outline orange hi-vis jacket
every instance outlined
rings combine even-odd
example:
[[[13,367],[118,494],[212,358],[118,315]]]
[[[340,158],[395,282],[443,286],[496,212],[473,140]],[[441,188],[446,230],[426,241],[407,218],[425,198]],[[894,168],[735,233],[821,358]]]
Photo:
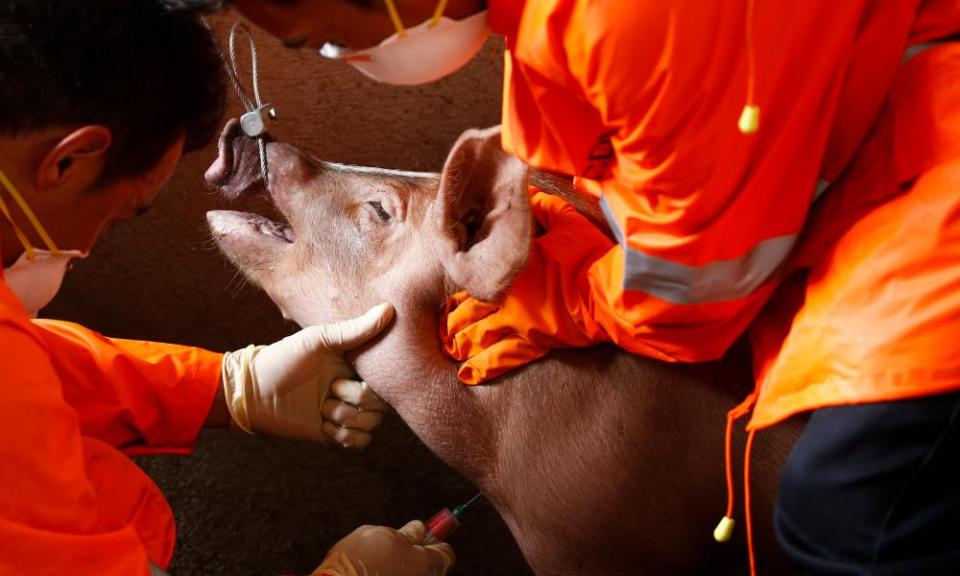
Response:
[[[847,188],[842,204],[810,221],[811,206],[822,192],[827,201],[847,169],[878,122],[894,83],[916,109],[898,119],[900,134],[918,148],[871,156],[871,162],[911,164],[896,188],[901,191],[938,162],[946,162],[960,133],[956,115],[957,57],[933,55],[940,66],[913,73],[914,86],[903,80],[906,48],[960,32],[960,0],[808,0],[800,2],[645,0],[489,0],[489,20],[494,31],[506,36],[503,147],[532,166],[573,175],[582,189],[597,196],[619,243],[588,267],[590,319],[625,350],[670,361],[700,361],[718,358],[746,330],[772,295],[814,226],[836,230],[863,217],[862,205],[878,198],[868,179]],[[755,418],[768,425],[799,411],[820,406],[922,394],[960,387],[959,354],[928,353],[919,345],[936,343],[919,337],[897,353],[896,395],[864,373],[862,383],[842,390],[829,384],[832,359],[848,351],[855,334],[799,335],[792,357],[776,359],[797,307],[776,313],[785,328],[766,331],[757,350],[761,369],[776,366],[763,385],[789,375],[790,380],[758,404]],[[889,255],[884,271],[907,270],[925,248],[934,252],[921,260],[889,302],[917,308],[859,323],[856,329],[876,331],[874,348],[864,347],[838,362],[848,367],[868,355],[890,353],[903,339],[937,325],[936,335],[960,334],[956,256],[957,192],[951,172],[930,182],[940,196],[904,201],[896,210],[912,210],[919,221],[924,201],[949,211],[914,247]],[[831,272],[841,283],[862,274],[856,285],[861,301],[869,300],[891,276],[854,269],[854,259],[834,261]],[[760,108],[759,131],[749,135],[738,130],[738,120],[748,99],[748,83],[753,83],[752,101]],[[834,309],[836,323],[843,325],[843,314],[891,313],[888,307]],[[807,386],[810,368],[827,380],[814,395],[795,393]],[[884,235],[894,223],[888,218],[862,234]],[[952,69],[951,81],[936,81],[934,71]],[[879,355],[871,369],[882,370],[883,360]],[[850,369],[845,379],[856,380],[858,371]],[[936,276],[929,292],[923,281]]]
[[[156,485],[124,454],[189,453],[208,414],[219,385],[221,355],[194,348],[106,338],[73,323],[29,319],[17,298],[0,278],[0,575],[47,574],[150,575],[151,565],[165,570],[172,557],[175,534],[173,514]]]

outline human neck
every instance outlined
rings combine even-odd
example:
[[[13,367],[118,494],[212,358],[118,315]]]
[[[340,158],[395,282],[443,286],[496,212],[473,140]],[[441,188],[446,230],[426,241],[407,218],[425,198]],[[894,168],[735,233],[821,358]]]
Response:
[[[0,254],[2,254],[2,268],[10,268],[20,257],[25,252],[5,217],[0,217]]]

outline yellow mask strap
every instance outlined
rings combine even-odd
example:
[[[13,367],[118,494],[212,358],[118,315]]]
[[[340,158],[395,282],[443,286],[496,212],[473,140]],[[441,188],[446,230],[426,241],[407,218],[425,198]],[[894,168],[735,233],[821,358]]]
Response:
[[[46,245],[52,254],[57,255],[59,250],[38,219],[19,193],[14,185],[0,169],[0,181],[26,216],[37,233]],[[0,200],[0,211],[6,217],[13,227],[16,235],[27,252],[27,257],[32,259],[34,254],[34,248],[32,244],[20,228],[13,219],[9,209],[1,197]]]
[[[405,37],[405,28],[400,18],[399,13],[393,0],[384,0],[390,18],[397,32],[398,36]],[[448,0],[439,0],[429,24],[430,27],[435,26],[443,16]]]
[[[431,19],[430,24],[431,27],[436,25],[443,16],[444,11],[447,4],[448,0],[440,0]]]
[[[400,18],[399,13],[393,0],[384,0],[390,18],[397,32],[398,36],[403,37],[405,36],[405,29]]]
[[[0,211],[7,219],[11,224],[14,230],[15,235],[24,247],[27,252],[28,258],[33,258],[34,250],[32,244],[20,228],[13,220],[8,208],[2,198],[0,198]]]

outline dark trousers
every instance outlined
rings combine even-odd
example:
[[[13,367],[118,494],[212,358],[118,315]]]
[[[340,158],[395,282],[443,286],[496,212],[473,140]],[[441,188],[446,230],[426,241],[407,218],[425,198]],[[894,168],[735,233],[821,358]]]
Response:
[[[960,575],[960,392],[911,400],[829,408],[815,411],[784,467],[775,513],[775,532],[784,551],[803,573],[819,575]]]

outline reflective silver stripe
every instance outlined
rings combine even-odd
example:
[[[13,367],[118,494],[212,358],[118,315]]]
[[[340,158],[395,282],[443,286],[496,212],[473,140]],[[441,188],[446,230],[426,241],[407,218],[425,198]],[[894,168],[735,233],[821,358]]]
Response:
[[[621,247],[625,247],[626,245],[625,239],[621,230],[617,222],[612,210],[606,200],[605,196],[601,196],[599,203],[602,211],[607,222]]]
[[[150,576],[168,576],[168,574],[164,571],[158,567],[151,563],[150,564]]]
[[[817,200],[829,187],[832,183],[825,179],[819,178],[816,186],[814,194],[812,200]]]
[[[623,289],[643,292],[675,304],[687,305],[736,300],[748,296],[773,274],[790,252],[796,241],[797,235],[789,235],[772,238],[757,243],[749,252],[737,258],[713,262],[700,266],[688,266],[647,254],[627,245],[623,234],[605,198],[601,198],[600,204],[604,214],[623,250],[625,257]]]
[[[948,36],[909,46],[905,50],[902,60],[902,63],[906,63],[918,55],[929,49],[943,44],[955,42],[960,42],[960,34],[956,33]]]
[[[933,47],[945,42],[945,40],[940,40],[938,41],[934,41],[916,44],[917,45],[908,46],[905,51],[902,59],[902,63],[906,63],[923,52]]]

